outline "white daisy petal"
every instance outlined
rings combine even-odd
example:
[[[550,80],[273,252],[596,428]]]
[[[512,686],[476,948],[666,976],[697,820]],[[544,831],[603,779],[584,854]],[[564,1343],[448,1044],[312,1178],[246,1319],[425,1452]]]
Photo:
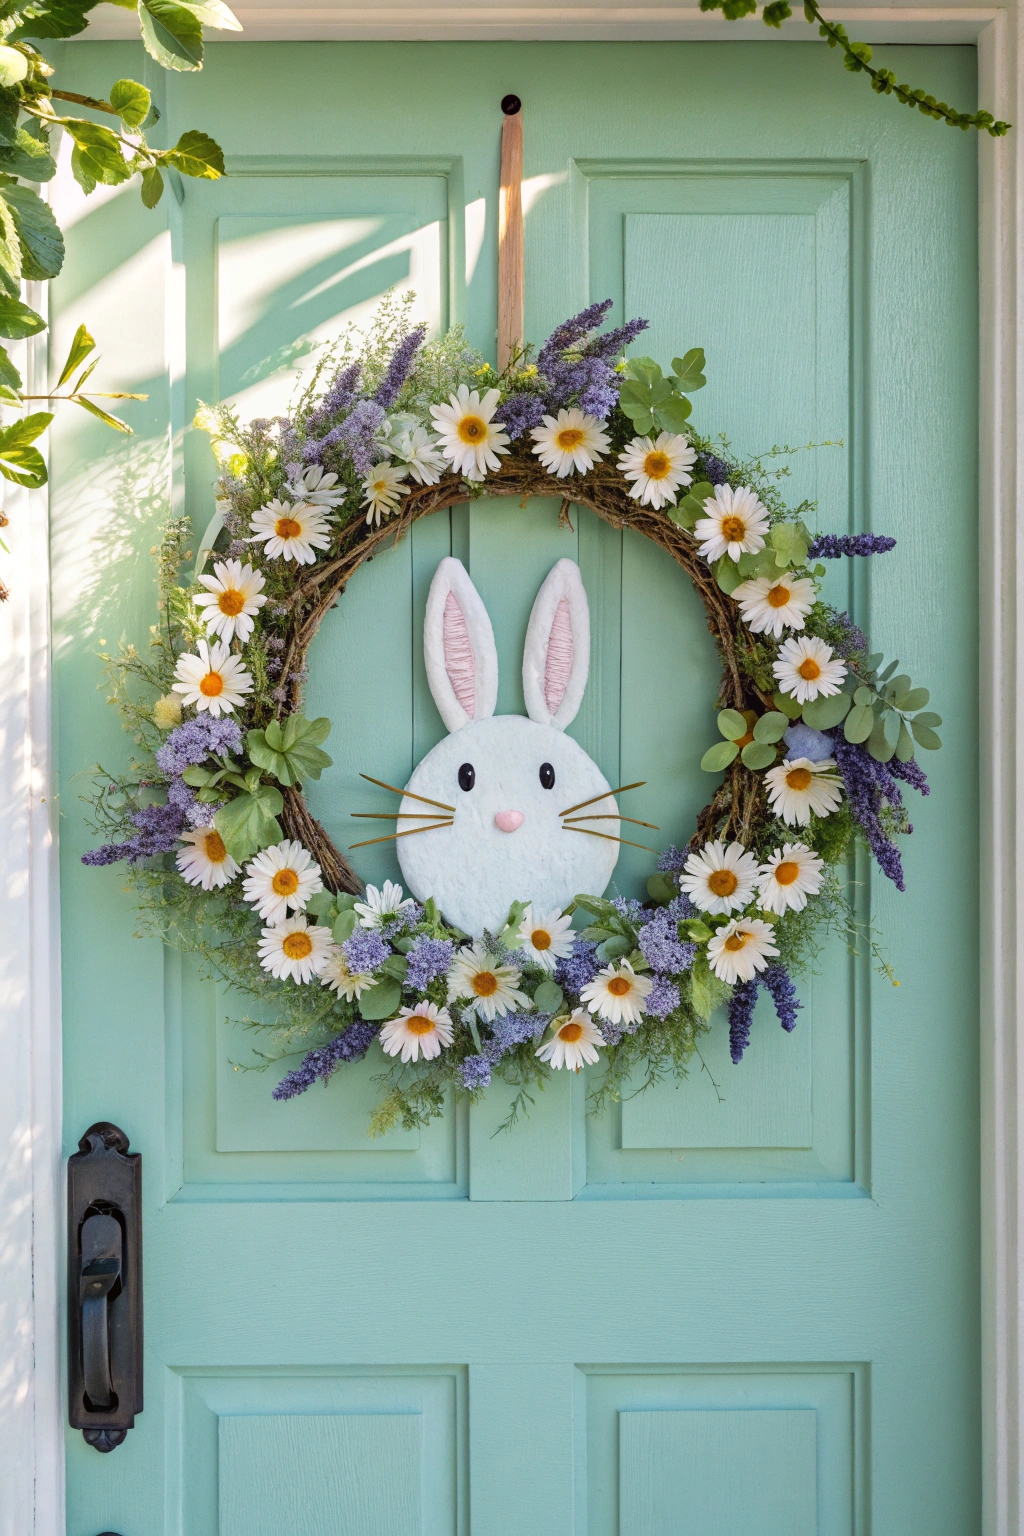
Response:
[[[224,887],[240,872],[240,866],[227,852],[224,841],[213,826],[200,828],[184,833],[181,839],[187,846],[176,854],[176,866],[189,885],[197,885],[207,891]]]
[[[212,645],[202,640],[197,643],[197,654],[187,653],[179,656],[175,670],[176,682],[172,684],[173,691],[181,694],[184,705],[193,705],[200,711],[207,711],[216,718],[223,713],[232,712],[244,702],[244,696],[252,691],[252,678],[239,659],[230,654],[227,644],[219,640]]]
[[[291,979],[300,984],[306,984],[323,971],[331,958],[334,948],[331,930],[322,926],[309,926],[305,914],[296,914],[282,922],[262,929],[258,952],[261,965],[277,979]]]
[[[780,915],[788,909],[800,911],[806,906],[808,897],[821,891],[825,863],[815,853],[800,842],[786,843],[780,849],[776,849],[761,868],[759,883],[760,903],[763,909]]]
[[[289,481],[287,488],[292,500],[307,507],[334,508],[345,500],[345,487],[337,485],[338,477],[336,473],[324,471],[320,465],[315,464],[310,466],[295,479]]]
[[[685,435],[662,432],[656,440],[638,436],[629,443],[617,460],[617,467],[631,484],[629,496],[656,509],[675,502],[678,489],[692,484],[691,470],[697,455]]]
[[[407,468],[412,479],[421,485],[431,485],[438,482],[445,466],[445,460],[433,436],[423,427],[417,426],[400,434],[389,442],[394,454]]]
[[[494,387],[482,397],[463,383],[451,396],[448,404],[430,406],[441,452],[454,469],[470,480],[482,480],[489,471],[500,468],[500,456],[509,453],[507,433],[491,421],[500,398],[500,391]]]
[[[349,1002],[358,999],[364,990],[377,985],[377,979],[372,974],[352,971],[340,949],[334,948],[319,976],[321,982]]]
[[[806,578],[798,578],[785,573],[775,578],[763,577],[745,581],[733,590],[732,596],[739,606],[744,623],[754,633],[771,635],[777,639],[781,637],[784,628],[801,630],[816,599],[814,583]]]
[[[460,1000],[463,1004],[463,1013],[472,1012],[490,1024],[494,1018],[519,1009],[528,1010],[533,1006],[529,997],[519,989],[520,971],[516,966],[496,964],[494,957],[478,942],[457,952],[448,973],[448,1001]]]
[[[242,889],[245,900],[255,907],[260,917],[272,923],[283,921],[287,917],[289,909],[304,910],[311,895],[323,890],[320,867],[299,841],[286,840],[263,850],[247,865]]]
[[[574,470],[586,474],[610,447],[609,439],[598,419],[577,408],[559,410],[557,417],[544,415],[543,424],[531,430],[535,454],[548,471],[562,479]]]
[[[535,1055],[555,1069],[565,1068],[577,1072],[587,1063],[596,1063],[599,1059],[599,1047],[606,1043],[589,1013],[581,1009],[574,1012],[569,1019],[560,1018],[553,1021],[551,1027],[551,1037],[536,1050]]]
[[[367,507],[366,523],[380,525],[382,517],[389,517],[399,506],[402,497],[408,494],[409,488],[404,484],[408,471],[406,467],[397,468],[386,462],[381,462],[372,467],[362,485],[363,495],[362,505]]]
[[[593,980],[580,991],[580,1000],[600,1017],[614,1024],[634,1024],[640,1022],[643,1003],[655,984],[651,978],[636,974],[628,961],[621,961],[604,967]]]
[[[700,555],[710,564],[725,555],[737,562],[743,553],[756,553],[763,549],[769,529],[767,511],[750,487],[734,487],[724,484],[715,486],[713,495],[704,501],[705,516],[697,521],[694,530]]]
[[[769,956],[776,956],[780,951],[770,942],[774,937],[774,930],[771,924],[761,920],[740,917],[732,920],[708,941],[708,959],[712,969],[720,979],[730,984],[751,980],[755,974],[766,968]]]
[[[299,502],[286,502],[274,499],[253,513],[250,523],[251,532],[248,542],[263,542],[266,556],[310,565],[316,561],[316,550],[326,550],[330,544],[330,533],[327,519],[319,503]]]
[[[422,1056],[424,1060],[431,1060],[439,1056],[442,1049],[451,1045],[454,1035],[453,1025],[447,1009],[439,1007],[432,1002],[425,1000],[412,1007],[401,1007],[397,1017],[388,1021],[382,1026],[379,1037],[382,1048],[390,1056],[401,1054],[402,1063],[415,1062]]]
[[[550,972],[554,970],[559,959],[569,956],[573,948],[572,919],[558,910],[543,917],[535,917],[532,904],[526,908],[517,940],[510,941],[510,949],[521,949],[527,961]]]
[[[737,841],[726,845],[723,840],[716,840],[688,856],[680,880],[680,888],[700,910],[722,915],[743,909],[754,895],[759,869],[758,860]]]
[[[790,826],[807,826],[813,814],[823,817],[833,813],[840,805],[842,798],[842,782],[835,772],[836,764],[832,758],[814,762],[807,758],[788,759],[765,772],[765,781],[771,807]]]
[[[831,696],[839,693],[848,671],[845,661],[834,656],[833,649],[818,637],[806,635],[798,637],[791,637],[783,642],[773,665],[773,671],[781,692],[793,697],[801,705],[821,696]]]
[[[194,596],[193,601],[201,610],[208,633],[220,636],[225,642],[236,638],[244,643],[254,630],[254,617],[268,599],[263,593],[266,578],[248,563],[243,566],[238,559],[214,563],[214,575],[203,574],[197,579],[209,590]]]
[[[403,888],[395,882],[385,881],[382,889],[368,884],[365,893],[365,900],[353,903],[362,928],[380,929],[400,915],[412,909],[416,904],[413,898],[403,898]]]

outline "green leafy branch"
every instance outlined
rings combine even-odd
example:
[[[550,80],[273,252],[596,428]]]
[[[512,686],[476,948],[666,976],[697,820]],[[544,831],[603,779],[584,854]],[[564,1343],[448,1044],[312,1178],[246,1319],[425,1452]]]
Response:
[[[898,82],[894,71],[872,65],[873,51],[869,44],[851,40],[841,23],[826,21],[815,0],[804,0],[803,11],[808,24],[817,23],[820,35],[827,41],[830,48],[838,48],[843,56],[844,67],[852,73],[865,72],[870,78],[872,88],[877,94],[894,95],[898,101],[934,119],[965,131],[974,128],[995,137],[1005,136],[1013,125],[996,119],[986,109],[970,113],[961,112],[920,89]],[[737,20],[757,12],[757,0],[700,0],[700,10],[705,11],[721,10],[727,20]],[[762,9],[762,19],[765,25],[778,29],[794,13],[788,0],[771,0]]]
[[[687,395],[705,386],[705,355],[702,348],[693,348],[682,357],[673,360],[674,374],[665,377],[659,364],[649,357],[628,358],[624,366],[625,379],[620,389],[619,406],[641,436],[656,430],[679,433],[685,430],[693,406]]]

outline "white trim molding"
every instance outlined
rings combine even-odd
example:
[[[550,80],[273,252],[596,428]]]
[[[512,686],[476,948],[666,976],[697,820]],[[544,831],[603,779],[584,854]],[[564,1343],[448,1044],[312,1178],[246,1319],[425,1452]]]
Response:
[[[1002,141],[980,136],[980,392],[982,856],[981,1038],[984,1536],[1024,1536],[1024,942],[1024,814],[1024,709],[1017,702],[1024,679],[1024,576],[1019,561],[1018,512],[1024,485],[1024,0],[1006,4],[846,5],[825,10],[869,42],[968,43],[978,46],[980,103],[1018,127]],[[63,1531],[62,1408],[59,1385],[60,1081],[57,892],[52,825],[45,497],[18,492],[8,498],[11,598],[0,610],[0,846],[4,853],[0,906],[0,1052],[7,1066],[0,1083],[0,1536],[60,1536]],[[776,39],[780,42],[814,40],[814,31],[796,17],[777,34],[750,20],[731,24],[690,4],[519,4],[509,0],[451,3],[277,4],[243,0],[234,6],[245,31],[213,34],[217,40],[474,39],[511,40]],[[137,36],[137,18],[116,6],[100,6],[83,41]]]

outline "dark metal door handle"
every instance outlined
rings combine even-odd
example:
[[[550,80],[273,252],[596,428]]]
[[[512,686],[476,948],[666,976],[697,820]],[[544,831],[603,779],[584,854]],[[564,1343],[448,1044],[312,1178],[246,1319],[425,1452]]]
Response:
[[[107,1452],[122,1443],[142,1405],[142,1261],[141,1156],[128,1152],[128,1137],[108,1121],[91,1125],[68,1164],[68,1381],[70,1422],[96,1450]]]

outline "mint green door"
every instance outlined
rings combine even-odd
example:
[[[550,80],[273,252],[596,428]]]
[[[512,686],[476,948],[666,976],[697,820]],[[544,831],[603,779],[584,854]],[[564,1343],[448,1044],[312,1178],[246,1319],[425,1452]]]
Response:
[[[125,444],[80,418],[61,420],[55,453],[53,562],[62,802],[66,1145],[97,1118],[117,1121],[146,1160],[146,1408],[123,1446],[105,1457],[68,1435],[68,1536],[866,1536],[967,1536],[979,1530],[976,896],[975,143],[874,96],[820,45],[242,45],[214,45],[203,76],[159,81],[168,133],[200,125],[225,144],[232,176],[219,185],[188,184],[147,215],[131,190],[88,205],[64,191],[71,257],[57,294],[56,351],[83,319],[103,348],[105,385],[149,392]],[[510,1133],[502,1089],[422,1130],[366,1140],[379,1055],[287,1105],[271,1102],[272,1076],[233,1070],[254,1048],[230,1001],[154,938],[139,939],[122,875],[79,865],[90,838],[78,797],[84,770],[128,760],[95,656],[125,632],[143,646],[155,596],[148,551],[168,513],[190,512],[198,538],[212,513],[212,459],[190,422],[197,398],[235,397],[252,414],[281,410],[314,340],[367,315],[387,288],[410,289],[432,327],[464,320],[472,342],[493,350],[499,101],[510,90],[524,100],[528,334],[535,338],[596,297],[654,322],[644,349],[665,360],[698,343],[709,356],[697,425],[730,434],[738,453],[830,440],[843,445],[794,455],[788,494],[818,498],[821,530],[882,529],[899,537],[896,554],[834,575],[833,595],[934,690],[949,731],[907,853],[908,895],[859,870],[859,900],[884,928],[899,991],[839,946],[827,947],[792,1037],[761,1012],[743,1065],[731,1067],[720,1020],[698,1071],[587,1118],[587,1080],[557,1081]],[[442,730],[424,683],[419,641],[426,587],[441,555],[460,555],[489,607],[503,669],[498,711],[522,709],[515,663],[538,580],[562,554],[580,561],[595,629],[588,699],[572,729],[612,782],[648,779],[643,812],[666,841],[686,841],[709,784],[697,765],[713,729],[715,663],[695,596],[661,551],[581,517],[560,528],[555,504],[479,503],[422,521],[408,540],[363,569],[316,642],[309,703],[335,720],[334,762],[313,807],[344,845],[351,811],[380,808],[358,771],[400,783]],[[129,46],[74,44],[61,66],[86,93],[146,66]],[[971,50],[931,48],[913,64],[938,95],[966,105],[974,92]],[[627,849],[615,877],[622,893],[641,892],[651,858]],[[358,866],[366,879],[398,874],[392,854],[369,848]]]

